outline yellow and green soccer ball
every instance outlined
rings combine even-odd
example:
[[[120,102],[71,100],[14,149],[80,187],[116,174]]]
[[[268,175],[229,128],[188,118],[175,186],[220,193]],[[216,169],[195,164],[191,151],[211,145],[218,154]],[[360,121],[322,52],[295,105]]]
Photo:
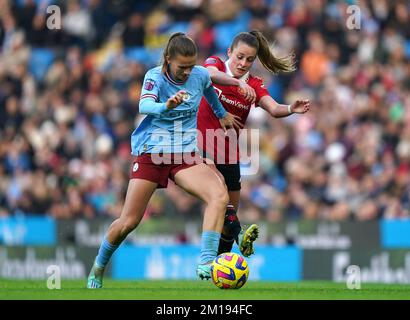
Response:
[[[242,287],[246,282],[248,278],[249,274],[249,270],[248,265],[246,261],[241,255],[234,253],[224,253],[216,257],[211,266],[211,277],[213,282],[218,288],[225,289],[238,289]]]

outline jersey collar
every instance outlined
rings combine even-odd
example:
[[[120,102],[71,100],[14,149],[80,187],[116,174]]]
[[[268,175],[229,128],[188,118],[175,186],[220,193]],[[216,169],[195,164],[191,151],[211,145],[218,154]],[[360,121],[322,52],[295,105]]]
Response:
[[[230,69],[229,66],[230,59],[229,59],[225,61],[226,72],[229,76],[233,77],[233,74]],[[249,70],[247,73],[242,76],[239,80],[244,82],[247,83],[249,78]]]
[[[182,85],[188,80],[182,81],[178,81],[172,78],[171,73],[169,69],[169,68],[168,66],[164,74],[165,78],[170,82],[175,85]]]

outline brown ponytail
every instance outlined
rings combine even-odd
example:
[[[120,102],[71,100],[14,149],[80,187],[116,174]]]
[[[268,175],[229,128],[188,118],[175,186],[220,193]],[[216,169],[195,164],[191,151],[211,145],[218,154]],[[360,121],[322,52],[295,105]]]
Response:
[[[259,30],[255,30],[248,32],[243,32],[237,35],[234,39],[231,45],[231,51],[235,48],[239,42],[243,42],[248,45],[252,47],[257,49],[257,55],[260,61],[265,68],[269,71],[275,74],[282,72],[291,72],[296,70],[295,63],[295,56],[293,53],[287,56],[279,58],[274,55],[272,51],[272,47],[267,40]]]
[[[164,50],[162,58],[162,72],[166,71],[168,63],[167,62],[167,58],[173,58],[178,55],[185,56],[183,57],[191,56],[195,56],[197,53],[197,49],[196,45],[193,40],[180,31],[176,33],[172,34],[168,41],[166,48]]]

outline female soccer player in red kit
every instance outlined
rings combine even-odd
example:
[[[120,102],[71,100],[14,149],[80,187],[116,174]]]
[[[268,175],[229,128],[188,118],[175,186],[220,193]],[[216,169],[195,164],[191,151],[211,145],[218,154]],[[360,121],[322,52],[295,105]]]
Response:
[[[239,117],[243,128],[253,105],[263,108],[271,116],[275,118],[285,117],[295,113],[305,113],[310,109],[310,102],[306,100],[297,100],[290,105],[279,104],[270,96],[261,79],[250,74],[250,70],[257,57],[263,66],[274,75],[280,72],[291,72],[295,70],[293,55],[278,59],[272,52],[268,41],[259,31],[241,32],[236,36],[227,52],[229,58],[226,62],[214,55],[205,60],[204,65],[209,71],[213,85],[222,104],[227,111]],[[198,139],[199,146],[211,166],[223,176],[228,189],[230,200],[225,216],[224,227],[219,246],[218,254],[231,251],[234,240],[238,243],[239,249],[244,256],[249,256],[254,252],[253,243],[258,236],[258,226],[254,224],[245,230],[242,229],[236,214],[239,204],[241,184],[240,179],[239,151],[237,142],[233,147],[237,150],[232,150],[232,144],[228,136],[223,137],[225,140],[224,147],[218,144],[216,136],[210,136],[209,132],[222,128],[218,118],[213,114],[212,110],[206,100],[202,98],[198,114],[197,125],[203,139]],[[240,130],[235,129],[237,137]],[[232,162],[232,151],[234,151],[234,158]]]

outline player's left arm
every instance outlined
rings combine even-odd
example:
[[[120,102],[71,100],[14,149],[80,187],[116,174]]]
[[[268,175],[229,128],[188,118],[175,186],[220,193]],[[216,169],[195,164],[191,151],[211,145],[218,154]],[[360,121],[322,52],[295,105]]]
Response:
[[[310,100],[297,100],[290,105],[280,104],[275,101],[271,96],[265,94],[259,101],[259,106],[265,110],[273,117],[277,118],[286,117],[294,113],[302,114],[307,112],[310,108]]]
[[[307,112],[310,108],[310,104],[309,100],[297,100],[293,103],[291,105],[281,104],[275,101],[270,95],[264,84],[262,79],[258,77],[254,77],[257,79],[253,83],[257,96],[256,104],[265,110],[273,117],[277,118],[286,117],[294,113],[303,113]]]

